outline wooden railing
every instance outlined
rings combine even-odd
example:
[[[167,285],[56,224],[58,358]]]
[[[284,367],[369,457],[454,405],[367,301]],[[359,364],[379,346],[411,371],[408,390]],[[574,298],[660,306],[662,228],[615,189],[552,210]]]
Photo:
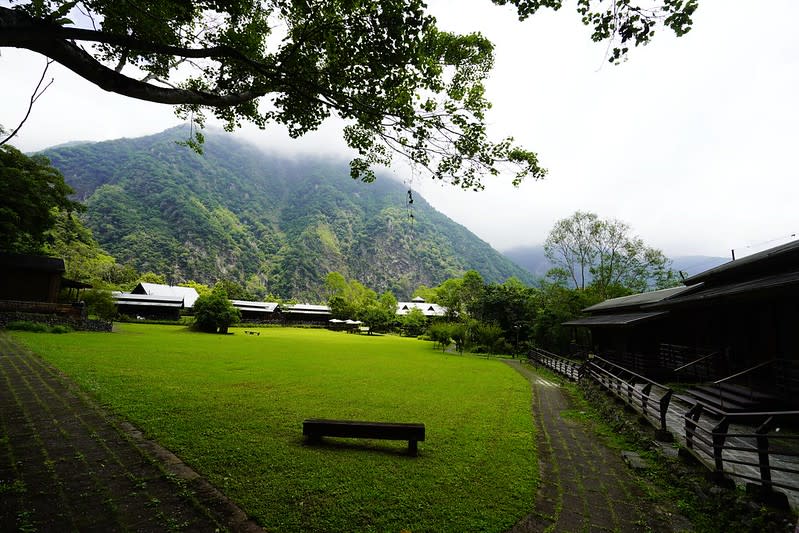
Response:
[[[68,315],[80,317],[82,308],[71,304],[65,304],[45,302],[37,302],[6,300],[0,300],[0,312],[13,312],[37,314],[49,314]]]
[[[753,379],[758,373],[764,369],[769,369],[769,372],[773,371],[773,367],[776,361],[776,358],[760,363],[731,375],[717,380],[712,383],[717,388],[719,400],[722,409],[729,408],[729,405],[725,406],[725,397],[722,393],[722,385],[726,383],[733,383],[744,384],[749,391],[748,399],[752,400],[756,388],[754,384]]]
[[[780,489],[799,492],[799,435],[796,431],[796,422],[799,418],[799,411],[727,413],[698,402],[683,415],[685,444],[687,449],[713,472],[718,480],[729,476],[760,485],[767,490]],[[786,423],[795,425],[786,427]]]
[[[713,408],[698,401],[692,404],[672,400],[673,390],[608,360],[594,356],[582,364],[536,348],[530,354],[530,360],[571,379],[589,378],[632,408],[655,426],[658,438],[666,440],[677,435],[682,438],[687,449],[712,472],[717,480],[736,478],[740,480],[762,486],[764,490],[781,489],[791,495],[795,507],[799,501],[799,411],[729,413]]]
[[[715,351],[673,369],[672,372],[676,377],[676,379],[685,379],[690,377],[695,381],[702,381],[710,379],[714,375],[716,375],[716,369],[719,357],[725,352]]]
[[[587,375],[604,388],[616,396],[640,414],[658,430],[658,437],[668,441],[668,433],[666,416],[673,393],[672,389],[600,357],[592,357],[587,363],[583,375]]]
[[[538,348],[532,348],[531,352],[528,354],[528,358],[532,363],[541,365],[559,374],[564,376],[573,381],[579,381],[584,363],[562,357],[542,349]]]

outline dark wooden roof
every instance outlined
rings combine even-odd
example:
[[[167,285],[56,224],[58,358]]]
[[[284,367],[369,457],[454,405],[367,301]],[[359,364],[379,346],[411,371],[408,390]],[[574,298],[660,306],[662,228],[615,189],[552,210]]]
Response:
[[[669,314],[665,311],[627,313],[619,314],[609,314],[592,316],[573,320],[561,323],[562,325],[571,326],[584,326],[588,327],[597,326],[627,326],[651,320]]]
[[[644,305],[672,298],[684,293],[692,291],[699,287],[693,287],[679,286],[671,288],[640,293],[627,296],[610,299],[604,301],[584,309],[584,312],[592,314],[609,311],[615,311],[639,309]]]
[[[65,278],[62,278],[61,283],[61,287],[64,288],[87,289],[94,287],[89,284],[82,282]]]
[[[721,265],[690,277],[683,282],[687,285],[692,285],[702,282],[715,285],[732,282],[738,282],[747,279],[799,269],[799,239],[792,242],[765,250]]]
[[[714,301],[724,298],[738,298],[762,295],[769,291],[784,291],[790,288],[799,288],[799,270],[793,272],[771,275],[739,282],[716,286],[712,286],[696,292],[672,299],[659,302],[644,306],[644,309],[656,310],[663,309],[668,309],[679,306],[696,304],[709,301]]]
[[[61,273],[65,272],[65,267],[64,260],[60,258],[44,256],[0,253],[0,268],[7,270],[22,270]]]

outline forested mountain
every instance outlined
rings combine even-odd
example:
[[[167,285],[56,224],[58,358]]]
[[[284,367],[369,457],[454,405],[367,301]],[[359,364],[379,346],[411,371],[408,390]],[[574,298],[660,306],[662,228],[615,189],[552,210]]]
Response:
[[[176,143],[189,137],[184,128],[176,128],[148,137],[56,147],[45,152],[87,206],[85,220],[104,249],[120,261],[141,270],[159,273],[176,283],[191,279],[208,284],[224,278],[241,283],[257,294],[268,292],[286,298],[318,298],[324,296],[323,281],[328,272],[337,271],[379,292],[390,289],[399,297],[406,297],[420,284],[432,286],[469,269],[478,270],[487,281],[503,281],[512,275],[531,283],[531,275],[462,227],[435,210],[416,194],[409,209],[406,187],[386,176],[369,185],[351,180],[347,162],[316,158],[297,159],[268,153],[221,133],[208,133],[202,156]]]

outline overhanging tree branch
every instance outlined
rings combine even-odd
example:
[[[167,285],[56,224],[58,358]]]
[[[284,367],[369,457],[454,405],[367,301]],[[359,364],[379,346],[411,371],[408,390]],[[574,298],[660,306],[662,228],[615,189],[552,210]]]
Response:
[[[352,2],[317,0],[239,0],[230,3],[213,0],[161,0],[157,2],[46,0],[17,0],[9,7],[0,7],[0,46],[27,49],[51,58],[102,89],[135,99],[176,106],[177,115],[202,127],[205,112],[213,113],[230,131],[246,121],[263,128],[269,122],[284,124],[293,138],[314,130],[333,114],[356,126],[344,132],[345,140],[361,157],[351,165],[353,178],[375,179],[370,166],[389,163],[392,150],[426,167],[432,176],[466,188],[482,188],[481,177],[497,175],[509,163],[515,172],[514,186],[526,175],[538,180],[545,175],[534,152],[513,145],[510,137],[494,142],[489,139],[486,118],[490,103],[485,97],[484,83],[493,64],[494,45],[479,33],[460,35],[438,29],[423,0],[360,0]],[[660,7],[654,19],[634,6],[644,0],[612,0],[610,13],[601,0],[579,0],[576,7],[584,22],[595,29],[593,38],[605,36],[640,44],[649,40],[649,28],[657,21],[679,33],[688,31],[697,0],[646,0]],[[490,0],[497,4],[513,4],[522,19],[542,7],[559,8],[562,0]],[[78,27],[66,18],[75,7],[91,20],[90,27]],[[267,112],[260,108],[260,99],[269,94],[272,106]],[[126,69],[138,69],[137,79],[122,72]],[[272,34],[278,24],[284,34]]]

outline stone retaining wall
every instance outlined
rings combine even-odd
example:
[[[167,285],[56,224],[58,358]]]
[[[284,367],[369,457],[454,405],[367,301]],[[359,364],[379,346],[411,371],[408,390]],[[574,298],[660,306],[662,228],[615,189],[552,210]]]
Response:
[[[16,312],[8,312],[0,312],[0,329],[4,329],[9,322],[18,321],[26,321],[44,323],[49,326],[62,325],[68,326],[76,330],[84,331],[107,332],[112,332],[112,321],[97,320],[64,315],[50,314],[43,314]]]

